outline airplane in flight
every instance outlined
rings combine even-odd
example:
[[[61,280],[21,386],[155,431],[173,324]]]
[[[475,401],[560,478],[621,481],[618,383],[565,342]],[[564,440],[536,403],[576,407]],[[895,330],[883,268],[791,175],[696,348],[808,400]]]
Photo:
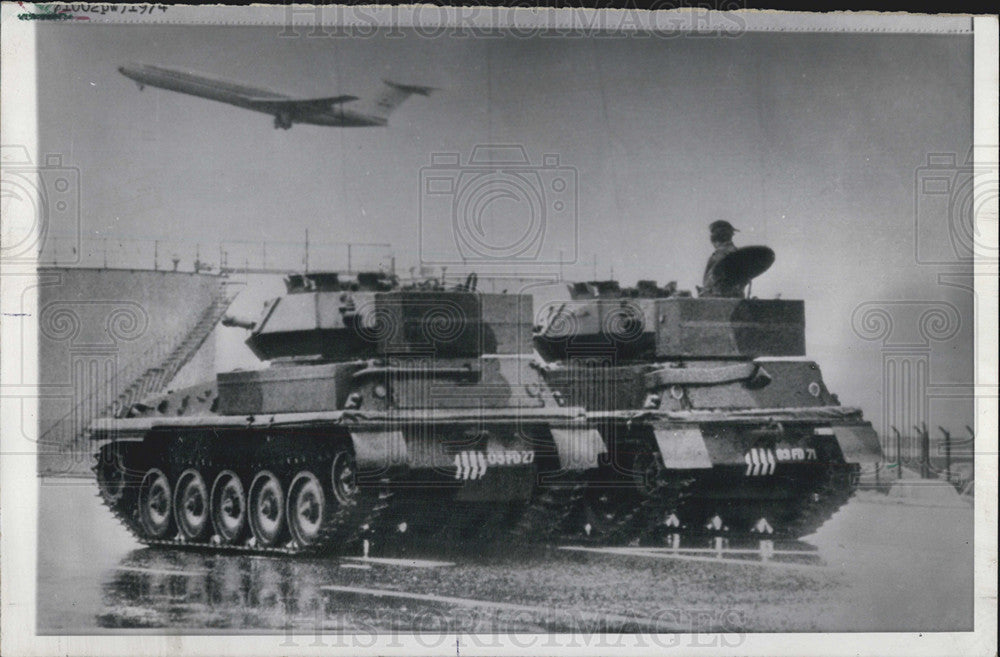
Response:
[[[118,68],[120,73],[136,82],[141,90],[147,85],[201,97],[272,115],[275,128],[289,129],[295,123],[342,127],[386,126],[391,112],[413,94],[429,96],[434,87],[401,84],[383,79],[383,90],[374,100],[355,103],[360,99],[352,94],[317,98],[295,98],[269,90],[199,74],[158,66],[132,63]]]

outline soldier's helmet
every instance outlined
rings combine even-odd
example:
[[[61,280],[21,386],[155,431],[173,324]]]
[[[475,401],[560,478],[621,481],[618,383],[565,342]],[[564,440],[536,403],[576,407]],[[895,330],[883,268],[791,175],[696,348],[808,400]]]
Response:
[[[709,226],[711,239],[716,240],[724,240],[732,238],[735,232],[739,232],[728,221],[722,220],[713,221]]]

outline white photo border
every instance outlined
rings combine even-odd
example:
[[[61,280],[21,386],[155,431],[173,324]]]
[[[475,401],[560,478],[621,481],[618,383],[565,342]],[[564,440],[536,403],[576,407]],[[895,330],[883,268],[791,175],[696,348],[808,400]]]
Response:
[[[976,316],[976,384],[984,393],[976,398],[977,443],[975,513],[975,631],[950,633],[745,634],[709,643],[707,635],[664,635],[661,641],[642,634],[611,637],[608,641],[563,635],[510,634],[502,637],[501,648],[493,638],[468,635],[413,635],[340,641],[343,654],[385,655],[464,654],[513,654],[654,655],[669,646],[672,654],[767,655],[855,655],[896,654],[937,656],[943,654],[990,655],[997,651],[997,404],[997,267],[977,261],[975,266]],[[328,655],[338,650],[336,640],[317,647],[304,640],[290,647],[285,635],[190,635],[137,632],[126,635],[40,636],[36,634],[36,565],[38,485],[32,441],[18,432],[3,431],[14,409],[9,395],[31,388],[5,385],[0,400],[0,506],[0,632],[4,654],[28,657],[47,655]],[[315,27],[318,15],[326,26],[422,26],[427,29],[457,26],[515,30],[607,28],[642,31],[667,21],[672,30],[697,29],[701,20],[720,27],[722,16],[696,9],[649,13],[644,10],[608,10],[406,6],[381,7],[295,6],[168,6],[167,10],[147,13],[77,12],[88,20],[64,20],[66,29],[86,29],[88,25],[113,23],[269,25],[291,25],[304,30]],[[920,33],[974,33],[975,81],[974,144],[1000,144],[997,129],[997,17],[899,15],[895,14],[813,14],[753,11],[730,12],[749,31]],[[2,4],[2,134],[4,143],[24,144],[37,157],[35,21],[18,17],[36,10],[30,4]],[[33,266],[0,262],[0,303],[5,311],[16,304],[27,317],[3,317],[0,374],[3,381],[37,382],[37,329]],[[992,206],[976,221],[996,221],[996,194]],[[19,349],[23,358],[2,357]],[[69,8],[109,5],[62,5]]]

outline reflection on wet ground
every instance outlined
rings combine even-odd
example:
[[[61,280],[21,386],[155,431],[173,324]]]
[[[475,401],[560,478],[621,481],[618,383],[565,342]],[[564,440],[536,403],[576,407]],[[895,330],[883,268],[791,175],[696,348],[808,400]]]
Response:
[[[96,621],[101,628],[142,627],[254,628],[284,631],[290,628],[397,629],[411,631],[588,631],[636,632],[645,631],[745,631],[748,609],[734,607],[713,611],[707,598],[688,597],[694,605],[683,609],[673,603],[684,579],[714,579],[705,569],[727,569],[730,577],[757,577],[747,571],[787,563],[806,564],[817,559],[808,551],[790,562],[780,553],[762,561],[750,548],[732,555],[703,549],[661,550],[656,548],[576,549],[523,549],[507,556],[474,554],[440,548],[452,561],[406,557],[301,559],[209,554],[198,552],[145,548],[132,551],[110,572],[103,586],[103,608]],[[807,586],[805,577],[775,580],[774,586],[808,597],[821,591],[818,580]],[[704,556],[696,568],[685,560]],[[817,567],[820,581],[830,577]],[[758,585],[753,596],[765,594]]]
[[[314,618],[315,610],[323,607],[320,585],[322,565],[284,561],[258,557],[222,557],[145,548],[130,552],[112,572],[103,587],[103,608],[96,618],[100,627],[283,628],[291,619],[304,614]]]
[[[703,537],[655,546],[604,548],[583,545],[524,548],[464,549],[460,543],[372,545],[369,557],[281,558],[140,547],[104,512],[89,486],[42,486],[42,525],[39,556],[39,631],[43,633],[119,632],[129,629],[169,628],[187,632],[253,631],[291,635],[411,632],[693,632],[818,631],[874,629],[959,629],[971,623],[971,517],[955,509],[907,508],[854,501],[807,543],[726,543]],[[928,589],[936,593],[923,601],[914,593]]]
[[[289,628],[336,627],[341,629],[388,628],[417,631],[615,631],[689,631],[696,622],[705,630],[740,631],[746,629],[745,611],[735,607],[712,613],[707,599],[690,608],[678,608],[664,592],[679,589],[679,578],[695,575],[688,561],[696,559],[712,568],[733,569],[729,576],[753,576],[740,570],[796,565],[815,569],[822,579],[828,579],[814,551],[797,545],[763,553],[754,548],[600,548],[568,546],[564,549],[527,548],[505,555],[476,553],[440,546],[428,548],[434,557],[447,556],[450,561],[402,556],[303,559],[211,554],[200,552],[145,548],[132,551],[109,573],[103,587],[103,606],[96,623],[103,628],[197,627],[210,629],[239,628],[285,630]],[[809,587],[798,578],[774,584],[807,595]],[[630,593],[622,600],[622,584],[630,586]]]

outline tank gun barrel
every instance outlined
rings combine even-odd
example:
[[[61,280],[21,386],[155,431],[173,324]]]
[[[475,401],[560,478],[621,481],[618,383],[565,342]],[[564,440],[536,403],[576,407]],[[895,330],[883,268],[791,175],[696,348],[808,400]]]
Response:
[[[228,327],[240,327],[249,330],[253,330],[256,326],[256,322],[245,318],[229,315],[225,315],[221,321],[221,324]]]

